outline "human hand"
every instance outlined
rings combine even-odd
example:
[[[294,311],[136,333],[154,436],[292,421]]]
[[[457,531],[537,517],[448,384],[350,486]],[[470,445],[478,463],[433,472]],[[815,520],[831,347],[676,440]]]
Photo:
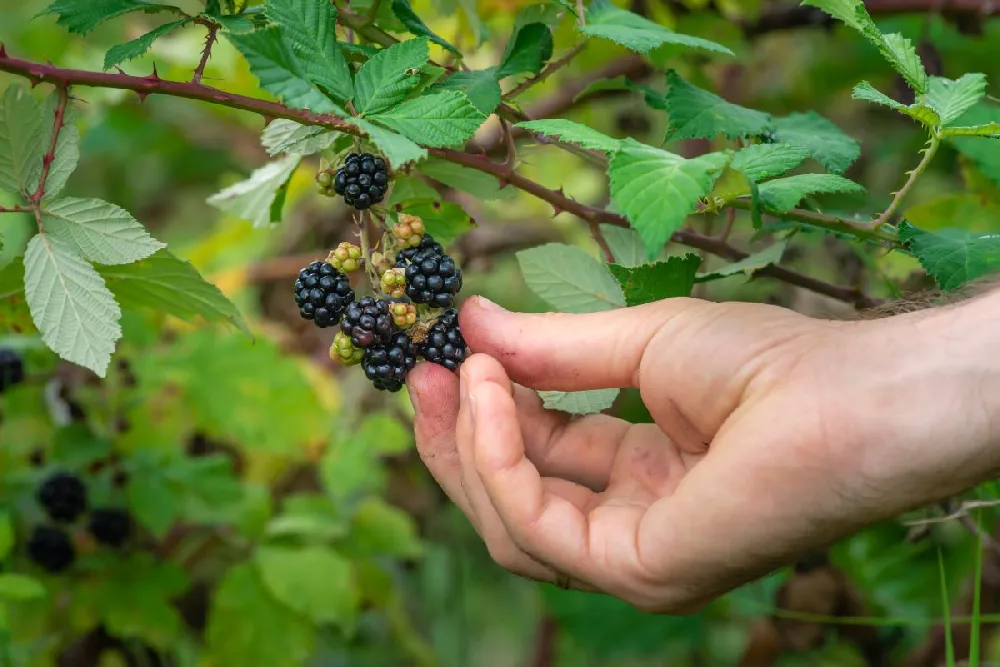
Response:
[[[407,380],[416,411],[415,426],[419,454],[446,493],[465,512],[498,563],[519,574],[546,582],[568,577],[574,588],[605,591],[649,612],[689,613],[730,589],[867,524],[963,490],[995,472],[1000,370],[995,369],[998,304],[930,311],[868,322],[826,322],[772,306],[671,299],[639,307],[585,315],[511,313],[476,297],[464,305],[459,322],[474,354],[462,367],[461,380],[433,363],[419,364]],[[611,387],[637,387],[656,424],[633,425],[602,414],[576,418],[544,410],[533,389],[573,391]]]

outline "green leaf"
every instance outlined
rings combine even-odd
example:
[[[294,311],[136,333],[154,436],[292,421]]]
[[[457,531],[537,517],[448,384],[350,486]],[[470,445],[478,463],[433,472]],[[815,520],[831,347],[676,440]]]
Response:
[[[397,176],[393,181],[389,196],[385,203],[389,209],[407,203],[408,200],[425,199],[433,201],[440,201],[440,197],[437,191],[426,180],[412,176]]]
[[[361,118],[351,118],[347,120],[366,133],[379,149],[393,168],[398,169],[407,163],[420,161],[427,156],[427,151],[409,139],[401,135],[377,126]]]
[[[244,56],[248,62],[252,73],[259,79],[261,87],[288,105],[300,109],[307,109],[317,113],[327,113],[342,117],[347,113],[318,88],[315,82],[310,80],[306,67],[313,67],[315,63],[302,64],[277,28],[272,28],[245,34],[228,33],[227,38]]]
[[[155,40],[186,24],[188,20],[185,19],[166,23],[128,42],[112,46],[105,54],[103,69],[107,70],[122,63],[144,55],[151,47]]]
[[[56,431],[51,451],[51,457],[62,465],[72,468],[82,468],[111,455],[113,448],[110,440],[96,435],[86,426],[76,423],[71,423]]]
[[[626,267],[634,267],[644,265],[648,260],[641,236],[634,229],[601,223],[600,230],[606,241],[616,263]]]
[[[403,24],[411,34],[427,37],[431,41],[461,57],[461,53],[456,48],[433,32],[428,27],[413,10],[410,5],[409,0],[393,0],[392,5],[392,10],[395,15]]]
[[[632,307],[668,298],[689,296],[694,285],[696,273],[702,259],[696,254],[690,253],[682,256],[674,256],[662,261],[637,267],[628,267],[616,264],[609,264],[608,268],[620,285],[624,294],[627,306]]]
[[[484,70],[459,71],[452,74],[445,80],[434,85],[430,90],[437,91],[457,90],[465,93],[476,108],[485,115],[492,114],[501,103],[502,95],[502,90],[497,80],[495,68]]]
[[[62,198],[49,203],[42,210],[42,220],[47,234],[61,240],[83,257],[90,261],[109,265],[130,263],[149,256],[167,246],[150,236],[142,225],[123,209],[113,204],[95,199]]]
[[[507,199],[516,196],[516,190],[508,186],[502,187],[497,178],[489,174],[438,158],[432,158],[425,161],[416,170],[448,186],[468,193],[481,200]]]
[[[353,569],[349,560],[327,547],[313,546],[298,548],[271,546],[261,546],[256,551],[254,561],[264,586],[274,599],[317,624],[333,624],[342,628],[349,628],[353,625],[360,601],[359,589],[353,579]]]
[[[268,124],[262,134],[261,139],[262,145],[272,157],[284,153],[306,156],[318,153],[328,148],[341,133],[318,126],[310,126],[302,125],[290,120],[282,119],[277,119]]]
[[[0,561],[5,560],[11,552],[15,543],[15,538],[12,518],[10,512],[3,509],[0,513]]]
[[[747,276],[751,276],[758,270],[772,264],[778,264],[789,242],[789,238],[783,238],[760,252],[752,254],[740,261],[728,264],[714,271],[696,274],[696,282],[701,282],[723,278],[742,273]]]
[[[278,191],[287,181],[299,164],[303,156],[291,154],[285,157],[272,161],[253,172],[247,180],[236,183],[207,199],[207,203],[220,210],[252,223],[255,228],[267,228],[272,221],[271,208]]]
[[[355,80],[356,99],[355,107],[360,115],[365,116],[376,114],[390,109],[402,102],[421,81],[421,69],[427,62],[429,55],[427,39],[419,38],[398,43],[380,51],[366,62],[360,69]]]
[[[169,485],[161,469],[150,467],[143,467],[131,472],[128,479],[126,491],[129,507],[133,515],[159,540],[165,535],[179,514],[181,500],[176,490]]]
[[[785,213],[795,208],[804,197],[815,194],[844,193],[862,193],[866,191],[863,186],[843,177],[831,174],[801,174],[762,183],[759,187],[761,201],[766,208],[781,213]]]
[[[72,101],[68,101],[64,112],[63,125],[58,137],[54,153],[54,158],[50,166],[45,185],[43,201],[47,202],[59,194],[76,168],[80,157],[79,148],[80,135],[76,123],[76,112]],[[42,119],[52,119],[59,103],[59,91],[53,91],[42,106]],[[49,127],[44,133],[43,145],[50,146],[52,133],[55,129],[53,123],[49,123]],[[35,186],[40,178],[40,168],[34,182]]]
[[[538,391],[539,395],[542,399],[545,409],[564,412],[575,415],[583,415],[599,413],[610,408],[620,393],[620,389],[612,388],[573,392],[551,391]]]
[[[883,34],[878,29],[861,0],[804,0],[803,4],[817,7],[856,30],[871,43],[877,47],[882,55],[897,72],[902,75],[913,90],[921,94],[927,92],[927,75],[922,62],[910,40],[899,34]]]
[[[655,257],[676,230],[680,228],[687,216],[696,210],[699,200],[710,192],[715,182],[727,165],[731,156],[729,152],[710,153],[691,159],[686,159],[678,155],[630,140],[622,142],[622,149],[612,157],[608,170],[613,201],[643,238],[649,259]]]
[[[973,126],[953,126],[942,129],[942,136],[974,136],[995,138],[1000,138],[1000,122],[994,122],[986,124]]]
[[[563,244],[550,243],[516,253],[525,282],[534,293],[558,310],[571,313],[587,313],[614,309],[625,305],[625,300],[620,287],[604,265],[579,248]]]
[[[231,568],[222,579],[212,599],[207,626],[207,638],[208,652],[218,665],[238,665],[242,667],[281,667],[304,664],[311,657],[315,639],[312,624],[306,619],[278,601],[268,592],[253,564],[245,562]],[[322,577],[313,583],[322,586]]]
[[[496,73],[496,79],[500,79],[519,74],[538,74],[553,55],[553,40],[551,31],[548,26],[543,23],[529,23],[516,28],[514,33],[507,44]]]
[[[359,503],[354,512],[351,523],[351,545],[363,553],[375,556],[391,556],[401,558],[415,558],[422,555],[423,549],[414,520],[410,515],[376,497],[369,497]]]
[[[933,233],[922,230],[904,221],[900,226],[899,238],[913,253],[927,272],[932,277],[942,290],[951,291],[972,280],[994,272],[1000,269],[1000,235],[993,233],[978,233],[955,229],[942,229]]]
[[[152,309],[188,321],[193,321],[200,317],[209,322],[227,322],[249,333],[249,328],[235,305],[214,285],[206,281],[192,264],[176,257],[166,250],[162,250],[147,258],[131,264],[97,269],[123,309]]]
[[[221,25],[226,32],[238,34],[243,34],[256,31],[266,22],[259,17],[264,16],[262,12],[252,14],[248,11],[243,14],[239,15],[212,16],[212,20]]]
[[[978,169],[993,182],[1000,187],[1000,153],[997,149],[996,139],[973,136],[950,136],[947,140],[956,150],[973,162]],[[995,122],[1000,122],[1000,107],[983,102],[976,105],[955,122],[959,126],[971,126],[988,125]]]
[[[693,86],[672,70],[667,73],[667,84],[666,103],[669,116],[669,123],[666,140],[713,138],[720,134],[732,138],[764,134],[771,126],[771,117],[766,113],[733,104],[710,92]]]
[[[949,125],[982,100],[985,95],[987,80],[985,74],[977,73],[967,73],[958,79],[953,80],[935,76],[930,78],[926,100],[927,104],[935,111],[940,118],[940,122],[945,126]]]
[[[666,44],[678,45],[732,55],[736,55],[726,47],[711,41],[687,35],[676,33],[636,14],[615,6],[608,0],[592,0],[586,11],[586,24],[579,30],[586,35],[610,40],[636,52],[644,54]]]
[[[806,113],[795,113],[783,118],[774,118],[776,141],[804,148],[827,170],[836,174],[842,174],[860,157],[861,151],[860,144],[827,119],[816,112],[811,111]]]
[[[0,573],[0,600],[9,601],[22,601],[35,599],[47,596],[46,588],[38,581],[30,577],[13,573]]]
[[[445,246],[451,243],[462,234],[472,228],[474,224],[469,215],[457,204],[435,200],[424,200],[408,200],[402,207],[401,211],[422,218],[426,232],[438,242]]]
[[[552,137],[558,137],[563,141],[573,143],[587,149],[594,149],[606,152],[615,152],[620,148],[621,142],[585,125],[564,119],[542,119],[544,120],[524,121],[516,124],[517,127]]]
[[[938,125],[941,121],[937,113],[929,106],[919,103],[908,105],[901,104],[876,89],[865,81],[856,85],[852,92],[852,97],[857,100],[866,101],[885,106],[910,117],[929,127]]]
[[[417,143],[433,147],[446,147],[462,145],[471,138],[485,119],[485,115],[473,106],[468,97],[459,91],[444,91],[408,100],[383,113],[371,115],[369,119],[396,131]]]
[[[354,92],[349,68],[343,54],[336,41],[336,25],[337,11],[332,2],[317,2],[313,0],[268,0],[266,8],[268,17],[280,26],[280,34],[288,49],[294,55],[303,77],[342,105],[351,100]]]
[[[44,118],[38,105],[28,90],[18,84],[11,84],[6,88],[0,108],[0,190],[31,195],[37,187],[42,167],[42,161],[49,144],[47,140],[51,135],[51,117]]]
[[[378,455],[392,455],[401,454],[409,451],[413,444],[413,434],[396,418],[389,413],[379,412],[366,416],[351,438],[353,445],[373,454]]]
[[[810,157],[810,152],[803,147],[782,143],[774,144],[754,144],[747,146],[736,153],[731,164],[732,169],[742,172],[748,180],[757,182],[780,175],[799,166],[803,161]]]
[[[97,1],[75,0],[56,0],[39,15],[52,14],[58,15],[57,23],[74,34],[86,34],[102,23],[109,20],[134,11],[141,11],[149,13],[168,11],[183,15],[182,10],[172,5],[149,2],[142,0],[101,0]]]
[[[121,313],[118,305],[99,274],[64,241],[40,232],[30,240],[24,257],[26,298],[34,322],[46,344],[63,359],[85,367],[104,377],[117,341],[121,336],[119,321]]]

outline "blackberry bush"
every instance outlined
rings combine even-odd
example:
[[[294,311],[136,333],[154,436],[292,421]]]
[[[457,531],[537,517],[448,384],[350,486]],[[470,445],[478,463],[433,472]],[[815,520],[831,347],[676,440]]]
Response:
[[[0,351],[0,393],[24,381],[24,366],[22,358],[16,351],[3,347]]]
[[[299,307],[301,317],[313,321],[319,328],[326,328],[337,324],[346,309],[354,300],[355,295],[348,276],[334,268],[330,263],[316,261],[301,270],[294,284],[296,302]]]
[[[362,366],[367,378],[372,381],[376,389],[395,393],[401,390],[405,383],[406,375],[414,366],[416,362],[416,348],[413,342],[406,333],[400,332],[391,337],[387,343],[374,345],[365,350],[362,362]]]
[[[57,472],[46,479],[39,487],[36,494],[36,498],[47,514],[54,521],[72,523],[87,510],[86,488],[82,480],[74,474],[66,472]]]
[[[123,546],[131,535],[132,526],[131,517],[127,511],[117,508],[95,508],[89,518],[88,531],[100,543],[117,548]]]
[[[384,159],[369,153],[352,153],[347,156],[343,164],[335,173],[332,180],[332,187],[335,194],[343,196],[345,203],[359,210],[364,210],[382,201],[387,191],[389,183],[388,169]]]
[[[33,530],[27,543],[27,554],[29,559],[47,571],[54,574],[66,571],[74,563],[76,556],[75,549],[69,536],[65,531],[51,526],[37,526]]]
[[[466,343],[460,329],[457,310],[450,309],[443,314],[438,319],[428,331],[425,339],[419,348],[420,354],[425,360],[438,364],[452,371],[456,371],[466,358],[468,352]]]

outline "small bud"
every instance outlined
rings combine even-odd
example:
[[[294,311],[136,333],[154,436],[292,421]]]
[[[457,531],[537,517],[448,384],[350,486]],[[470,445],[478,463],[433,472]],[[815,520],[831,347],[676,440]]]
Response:
[[[417,312],[414,304],[397,302],[390,305],[390,312],[396,325],[402,329],[407,329],[413,326],[417,320]]]
[[[359,364],[362,360],[364,351],[354,346],[350,337],[342,332],[338,332],[335,336],[330,348],[329,353],[331,360],[350,366]]]
[[[401,298],[405,296],[406,282],[405,269],[394,268],[386,271],[382,274],[381,281],[381,287],[386,294],[393,298]]]
[[[361,259],[362,253],[359,247],[348,242],[342,242],[328,255],[327,260],[333,267],[345,273],[350,273],[358,269],[361,263]]]
[[[325,188],[331,187],[333,182],[333,174],[328,171],[321,171],[317,173],[316,178],[317,183],[318,183]]]
[[[389,257],[379,252],[373,252],[370,259],[372,267],[380,274],[393,268]]]

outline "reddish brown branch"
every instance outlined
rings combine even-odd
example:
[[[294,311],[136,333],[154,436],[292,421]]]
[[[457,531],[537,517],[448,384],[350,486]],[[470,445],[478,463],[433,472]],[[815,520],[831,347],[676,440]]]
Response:
[[[538,74],[533,77],[527,79],[519,84],[504,95],[503,99],[508,100],[513,99],[530,88],[543,82],[558,70],[565,66],[582,51],[586,48],[586,42],[581,42],[560,59],[552,62]]]
[[[217,38],[219,27],[216,23],[206,23],[207,32],[206,39],[199,64],[194,71],[191,81],[193,83],[200,83],[202,79],[204,72],[211,55],[212,50]]]
[[[0,206],[0,213],[28,213],[32,212],[32,208],[18,205],[16,206],[8,207],[4,207]]]

